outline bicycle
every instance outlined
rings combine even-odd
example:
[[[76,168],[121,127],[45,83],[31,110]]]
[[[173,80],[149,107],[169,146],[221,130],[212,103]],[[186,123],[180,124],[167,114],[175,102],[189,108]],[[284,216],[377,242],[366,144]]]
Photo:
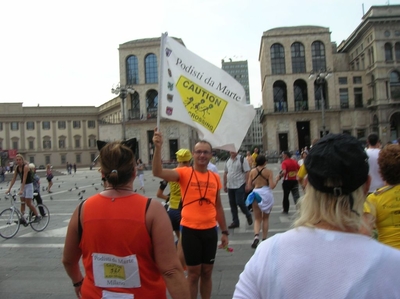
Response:
[[[29,211],[27,219],[24,218],[20,210],[16,207],[15,203],[17,196],[16,194],[12,195],[9,192],[6,196],[6,201],[11,195],[11,206],[3,210],[0,214],[0,236],[6,239],[9,239],[15,236],[18,232],[22,223],[26,228],[29,224],[33,230],[39,232],[43,231],[47,227],[50,220],[50,213],[48,208],[43,204],[36,204],[37,211],[42,208],[45,212],[45,216],[42,216],[40,220],[35,221],[33,212]],[[34,193],[33,201],[37,195],[37,193]]]

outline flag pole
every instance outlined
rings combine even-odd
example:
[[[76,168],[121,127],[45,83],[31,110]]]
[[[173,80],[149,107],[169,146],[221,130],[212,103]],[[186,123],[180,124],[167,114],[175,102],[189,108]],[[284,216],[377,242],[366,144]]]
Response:
[[[159,83],[158,106],[157,121],[157,130],[160,130],[160,122],[161,108],[162,110],[161,103],[164,101],[162,100],[163,94],[163,87],[164,81],[163,83],[164,73],[164,67],[165,51],[164,53],[165,47],[165,38],[167,37],[168,33],[166,32],[162,33],[161,37],[160,52],[160,64]]]

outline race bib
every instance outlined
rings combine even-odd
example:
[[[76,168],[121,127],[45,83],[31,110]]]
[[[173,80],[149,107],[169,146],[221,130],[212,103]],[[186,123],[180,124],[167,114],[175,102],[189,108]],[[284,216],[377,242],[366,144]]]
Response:
[[[139,270],[136,255],[133,255],[125,257],[120,257],[108,254],[93,253],[92,256],[93,268],[94,282],[96,286],[107,288],[113,287],[118,288],[137,288],[141,286],[140,281]],[[105,298],[115,298],[113,297],[102,297]]]
[[[119,293],[111,292],[103,290],[102,293],[102,299],[133,299],[135,295],[131,294]]]
[[[287,174],[289,175],[287,176],[291,178],[296,176],[297,174],[297,172],[295,171],[291,171]]]

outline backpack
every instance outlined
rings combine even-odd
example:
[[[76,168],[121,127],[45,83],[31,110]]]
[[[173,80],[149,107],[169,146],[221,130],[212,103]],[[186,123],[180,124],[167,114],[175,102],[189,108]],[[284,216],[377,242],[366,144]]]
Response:
[[[245,172],[243,167],[244,157],[245,156],[240,156],[241,170],[243,172]]]

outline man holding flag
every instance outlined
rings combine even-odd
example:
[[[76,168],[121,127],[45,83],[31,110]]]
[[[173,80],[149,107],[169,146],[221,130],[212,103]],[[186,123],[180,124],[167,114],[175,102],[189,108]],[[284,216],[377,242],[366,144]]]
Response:
[[[161,133],[156,129],[153,136],[154,150],[154,155],[152,167],[153,175],[163,179],[169,182],[179,182],[182,197],[181,226],[182,247],[188,272],[188,281],[191,295],[191,299],[196,299],[200,287],[201,299],[210,299],[212,287],[212,272],[215,259],[218,239],[217,221],[221,230],[221,244],[217,247],[222,248],[227,248],[228,244],[228,232],[220,195],[221,184],[219,175],[207,169],[208,164],[212,156],[212,149],[210,144],[206,141],[199,141],[195,146],[193,152],[193,167],[183,167],[172,169],[163,169],[161,157],[161,149],[163,141]]]

